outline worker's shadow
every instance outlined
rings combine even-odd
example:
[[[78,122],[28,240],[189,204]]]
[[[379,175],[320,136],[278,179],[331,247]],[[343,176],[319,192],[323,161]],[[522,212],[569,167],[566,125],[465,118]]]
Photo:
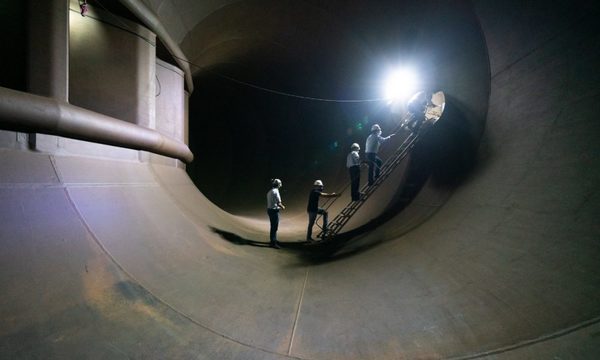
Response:
[[[246,239],[236,234],[219,229],[213,227],[209,228],[215,233],[219,235],[224,239],[234,244],[239,245],[246,245],[260,247],[270,247],[270,244],[267,242],[263,242],[252,240]]]
[[[215,233],[219,235],[225,240],[236,245],[244,245],[260,247],[270,248],[270,242],[263,242],[254,240],[246,239],[236,234],[212,227],[211,226],[211,230]],[[282,249],[305,252],[310,252],[311,250],[306,246],[307,242],[278,242],[278,243]]]
[[[303,261],[303,263],[311,263],[315,264],[335,260],[332,254],[339,250],[349,238],[348,234],[343,234],[331,241],[323,242],[319,241],[314,243],[309,246],[307,242],[278,242],[282,249],[290,250],[298,255]],[[220,236],[225,240],[236,245],[244,245],[267,248],[270,248],[270,243],[247,239],[233,233],[216,228],[211,227],[211,232],[212,231]]]
[[[236,234],[219,229],[212,227],[211,226],[211,230],[215,233],[219,235],[225,240],[236,245],[244,245],[269,248],[271,243],[267,242],[263,242],[254,240],[246,239]],[[297,250],[303,247],[303,244],[301,243],[279,242],[280,248]]]

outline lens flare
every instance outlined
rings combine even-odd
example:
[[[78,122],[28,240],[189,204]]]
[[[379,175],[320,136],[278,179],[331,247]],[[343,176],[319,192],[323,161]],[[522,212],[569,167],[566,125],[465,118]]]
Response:
[[[416,90],[418,86],[418,78],[415,72],[409,69],[399,69],[392,72],[387,79],[384,88],[384,97],[391,103],[400,100],[404,100]]]

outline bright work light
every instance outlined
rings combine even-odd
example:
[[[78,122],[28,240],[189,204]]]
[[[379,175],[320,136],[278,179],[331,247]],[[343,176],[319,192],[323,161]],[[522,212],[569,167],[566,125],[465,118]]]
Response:
[[[391,103],[400,100],[405,100],[416,91],[418,84],[418,79],[415,73],[408,69],[399,69],[392,72],[388,77],[385,83],[384,94],[385,99]]]

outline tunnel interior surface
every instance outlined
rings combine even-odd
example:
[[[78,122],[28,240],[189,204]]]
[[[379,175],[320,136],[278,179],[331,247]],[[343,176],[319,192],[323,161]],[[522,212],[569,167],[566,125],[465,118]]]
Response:
[[[485,42],[475,15],[467,3],[445,4],[441,2],[358,2],[358,6],[347,7],[333,2],[272,5],[273,17],[263,23],[255,22],[265,2],[241,2],[226,6],[195,26],[211,41],[206,43],[199,40],[193,49],[196,83],[203,84],[190,98],[190,146],[201,158],[188,167],[188,172],[203,194],[227,211],[244,214],[263,212],[264,192],[273,177],[285,180],[282,192],[291,209],[303,208],[313,181],[321,178],[329,191],[341,191],[348,181],[345,166],[345,158],[352,143],[364,144],[373,124],[381,124],[385,135],[397,129],[405,110],[394,109],[383,96],[385,77],[393,68],[412,67],[420,80],[419,89],[443,90],[452,97],[456,110],[448,130],[439,133],[454,131],[454,137],[441,147],[446,156],[474,156],[484,126],[489,90],[489,66]],[[388,152],[399,145],[402,134],[388,145]],[[466,169],[438,169],[439,172],[468,172]],[[468,150],[452,148],[452,144],[460,144],[470,146]],[[398,187],[386,196],[392,199]],[[459,177],[458,173],[444,175]]]
[[[194,92],[185,87],[185,72],[167,48],[169,41],[155,38],[151,26],[125,8],[130,1],[88,1],[89,13],[82,17],[79,1],[6,1],[0,4],[0,93],[28,99],[30,107],[55,123],[63,116],[51,104],[67,104],[96,119],[111,115],[115,120],[189,144],[196,159],[190,164],[148,151],[78,140],[55,134],[18,132],[4,126],[15,122],[12,97],[0,96],[0,358],[221,359],[596,359],[600,354],[600,226],[600,127],[594,105],[599,95],[600,32],[596,2],[496,1],[388,1],[294,0],[141,1],[160,21],[187,58],[193,71]],[[444,91],[446,104],[442,117],[419,139],[412,151],[349,223],[341,242],[306,246],[306,200],[314,179],[324,180],[326,191],[340,191],[349,178],[343,162],[352,142],[362,145],[372,124],[381,124],[384,136],[393,131],[400,115],[379,99],[385,71],[402,62],[419,70],[424,89]],[[270,248],[265,195],[272,177],[282,178],[284,203],[278,236],[282,249]],[[407,135],[399,133],[379,154],[385,158]],[[332,217],[349,201],[346,193],[329,209]]]

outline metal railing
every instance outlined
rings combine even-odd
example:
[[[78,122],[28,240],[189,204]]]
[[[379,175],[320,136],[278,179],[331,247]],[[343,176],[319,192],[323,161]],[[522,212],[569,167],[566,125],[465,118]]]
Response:
[[[194,157],[188,146],[177,140],[161,134],[157,131],[78,107],[63,101],[5,88],[0,86],[0,129],[15,131],[41,133],[60,136],[138,150],[143,150],[170,157],[179,159],[187,163],[191,162]]]

